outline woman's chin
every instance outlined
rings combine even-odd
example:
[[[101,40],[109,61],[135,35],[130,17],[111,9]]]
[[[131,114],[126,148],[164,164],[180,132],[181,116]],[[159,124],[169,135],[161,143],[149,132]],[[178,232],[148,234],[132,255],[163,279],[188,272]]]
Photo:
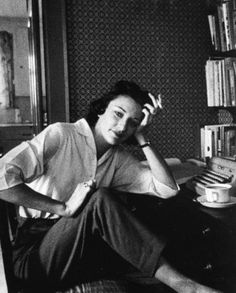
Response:
[[[122,141],[120,139],[110,138],[108,140],[107,138],[107,143],[112,146],[114,145],[118,145],[122,143]]]
[[[110,141],[109,143],[111,146],[118,145],[121,143],[121,142],[117,140],[112,140],[114,141]]]
[[[110,135],[106,137],[106,142],[111,145],[118,145],[122,144],[126,139],[127,141],[127,137],[119,137],[112,135]]]

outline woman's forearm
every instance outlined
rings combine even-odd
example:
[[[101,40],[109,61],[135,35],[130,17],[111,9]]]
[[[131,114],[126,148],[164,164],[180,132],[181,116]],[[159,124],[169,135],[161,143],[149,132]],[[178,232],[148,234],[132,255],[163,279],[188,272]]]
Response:
[[[151,144],[147,146],[146,146],[142,149],[145,156],[147,160],[153,175],[158,181],[168,186],[174,190],[178,191],[178,187],[171,171],[168,165],[161,154],[160,154],[155,150],[154,149]],[[136,137],[137,141],[138,141],[139,145],[145,145],[148,140],[142,135],[138,135],[140,136]]]
[[[30,208],[59,215],[60,216],[65,216],[65,203],[53,199],[36,192],[24,184],[20,184],[10,188],[0,191],[0,199],[14,204],[19,206],[23,206],[27,208]]]
[[[66,202],[59,201],[51,198],[47,196],[41,194],[33,190],[24,184],[20,184],[5,190],[0,191],[0,199],[14,204],[19,206],[23,206],[26,208],[30,208],[50,213],[59,215],[60,216],[69,217],[73,216],[78,209],[81,205],[87,195],[88,195],[95,190],[95,185],[96,185],[95,181],[90,180],[87,182],[78,184],[73,193],[70,197]]]

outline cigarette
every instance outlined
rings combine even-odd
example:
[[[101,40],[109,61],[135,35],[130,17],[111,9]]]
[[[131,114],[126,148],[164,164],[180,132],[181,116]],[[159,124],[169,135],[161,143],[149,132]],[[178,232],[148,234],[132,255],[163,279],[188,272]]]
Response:
[[[158,95],[157,104],[160,109],[162,109],[163,108],[162,103],[161,94]]]

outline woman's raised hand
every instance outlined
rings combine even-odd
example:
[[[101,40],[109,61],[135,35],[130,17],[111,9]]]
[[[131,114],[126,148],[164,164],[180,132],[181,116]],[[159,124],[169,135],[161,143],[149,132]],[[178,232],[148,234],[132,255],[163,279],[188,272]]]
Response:
[[[158,97],[156,98],[150,93],[149,92],[150,102],[151,103],[146,103],[143,108],[142,111],[144,113],[144,117],[136,131],[136,134],[134,135],[138,135],[144,131],[147,126],[151,124],[153,118],[157,113],[158,108],[162,109],[162,103],[161,94],[158,94]]]

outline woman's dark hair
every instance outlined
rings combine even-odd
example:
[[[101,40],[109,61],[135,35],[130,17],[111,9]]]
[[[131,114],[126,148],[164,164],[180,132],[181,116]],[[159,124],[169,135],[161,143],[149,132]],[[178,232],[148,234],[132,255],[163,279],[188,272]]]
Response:
[[[136,83],[131,81],[122,80],[118,82],[110,89],[111,90],[107,93],[106,93],[100,98],[91,102],[89,108],[89,110],[87,114],[86,119],[91,127],[94,127],[98,119],[98,115],[100,115],[104,113],[109,103],[120,95],[124,95],[130,97],[143,107],[145,103],[150,103],[150,98],[148,95],[148,91],[141,89]]]
[[[106,93],[100,98],[91,102],[90,105],[89,110],[87,114],[86,119],[90,127],[94,127],[98,119],[98,115],[100,115],[104,113],[108,105],[112,100],[116,99],[119,95],[123,95],[131,97],[132,99],[143,107],[145,103],[150,103],[150,98],[147,91],[143,89],[141,89],[139,85],[132,81],[120,80],[122,81],[119,81],[112,87],[108,93]],[[133,144],[135,143],[134,138],[132,138],[125,142],[129,144]]]

